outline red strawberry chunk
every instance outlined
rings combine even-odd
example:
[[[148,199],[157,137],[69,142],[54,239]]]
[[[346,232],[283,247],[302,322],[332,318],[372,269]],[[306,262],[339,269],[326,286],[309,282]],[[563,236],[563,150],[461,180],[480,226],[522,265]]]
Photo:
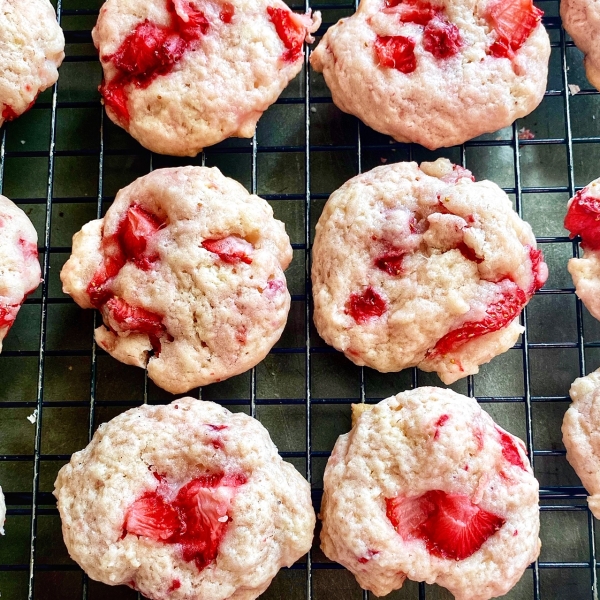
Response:
[[[351,294],[345,310],[346,314],[352,316],[357,323],[361,324],[378,317],[384,314],[387,309],[387,302],[379,293],[370,286],[361,293],[355,293]]]
[[[534,6],[532,0],[494,0],[487,5],[485,16],[497,35],[496,41],[490,47],[490,53],[496,57],[505,57],[512,58],[515,52],[519,50],[539,23],[544,12]]]
[[[548,277],[548,269],[541,251],[529,246],[524,246],[528,251],[532,267],[533,280],[528,293],[531,296],[544,285]]]
[[[301,56],[304,39],[306,36],[306,30],[299,22],[295,20],[292,12],[287,9],[275,8],[268,5],[267,10],[269,18],[274,25],[277,33],[284,45],[286,49],[282,56],[283,61],[294,62]]]
[[[132,504],[127,512],[125,520],[124,529],[125,533],[131,533],[140,536],[148,537],[155,540],[166,540],[175,534],[180,529],[180,520],[177,511],[162,498],[154,493],[147,493]]]
[[[465,242],[461,242],[457,247],[457,248],[466,259],[477,263],[478,265],[484,261],[484,258],[478,257],[473,249],[466,244]]]
[[[424,29],[423,42],[424,49],[432,54],[436,59],[447,59],[457,54],[462,45],[462,41],[459,30],[454,24],[449,22],[444,18],[435,18],[430,21]]]
[[[468,496],[457,494],[449,494],[440,490],[432,490],[418,497],[407,498],[399,497],[386,500],[386,513],[391,523],[402,538],[407,541],[415,539],[423,540],[429,552],[435,556],[455,560],[462,560],[472,555],[497,531],[504,525],[505,520],[471,502]]]
[[[225,2],[222,7],[219,17],[220,17],[221,21],[227,24],[231,23],[233,17],[235,13],[235,9],[233,5],[229,2]]]
[[[2,112],[2,118],[6,121],[11,121],[15,119],[19,116],[11,106],[7,105],[6,104]]]
[[[146,250],[148,239],[166,224],[139,205],[132,205],[121,223],[117,234],[120,244],[127,259],[137,262],[142,260],[142,256]]]
[[[394,8],[393,12],[399,16],[401,22],[409,22],[421,25],[427,25],[441,10],[434,7],[429,3],[418,0],[386,0],[385,4],[387,8]],[[387,12],[384,8],[384,12]]]
[[[504,525],[505,520],[498,516],[477,506],[466,495],[448,494],[440,490],[435,490],[426,493],[427,501],[434,505],[434,510],[430,512],[427,519],[422,525],[419,532],[421,537],[426,543],[428,551],[435,556],[455,560],[462,560],[472,555],[497,531]]]
[[[15,321],[20,305],[6,305],[0,304],[0,328],[8,327],[10,329]]]
[[[416,58],[414,53],[415,43],[413,39],[403,36],[377,36],[375,43],[375,49],[377,60],[380,66],[384,67],[393,68],[403,73],[408,74],[416,70]]]
[[[235,264],[241,261],[247,264],[251,264],[252,260],[251,256],[254,249],[253,245],[245,240],[235,235],[231,235],[224,238],[207,240],[202,242],[202,246],[208,251],[218,255],[222,261],[231,264]]]
[[[450,353],[474,338],[502,329],[512,322],[519,314],[527,302],[527,297],[524,291],[519,288],[514,284],[513,291],[504,294],[502,299],[488,306],[485,317],[481,321],[467,322],[457,329],[449,332],[439,340],[433,349],[429,351],[427,357],[432,358]]]
[[[203,13],[194,9],[188,2],[185,21],[175,10],[174,0],[167,0],[167,8],[172,16],[172,24],[168,27],[158,25],[148,20],[138,24],[132,32],[128,35],[114,54],[104,57],[103,60],[112,61],[120,73],[109,82],[104,81],[99,88],[105,102],[116,114],[121,121],[128,123],[130,118],[125,87],[131,84],[144,89],[156,78],[168,74],[181,59],[185,52],[194,46],[195,42],[209,30],[209,23]]]
[[[565,218],[564,225],[570,232],[572,238],[579,234],[583,240],[581,244],[584,249],[595,250],[600,250],[600,200],[588,194],[588,189],[584,188],[576,193],[570,205]]]
[[[399,275],[402,271],[402,262],[406,253],[398,252],[390,252],[380,256],[375,259],[374,263],[377,268],[393,276]]]
[[[218,474],[196,478],[180,488],[174,500],[168,501],[164,496],[164,490],[159,486],[156,491],[148,493],[133,503],[127,513],[124,526],[124,535],[130,533],[144,536],[159,542],[180,545],[183,557],[186,562],[194,562],[200,571],[216,559],[220,544],[226,532],[229,520],[228,512],[239,487],[246,483],[246,477],[242,475],[226,476]]]
[[[518,467],[524,470],[527,470],[525,464],[517,447],[517,443],[512,436],[496,427],[496,430],[499,435],[502,448],[502,454],[505,460]]]
[[[112,297],[106,303],[106,308],[110,316],[118,325],[120,331],[127,332],[145,333],[153,337],[159,337],[165,330],[161,317],[151,312],[139,307],[135,307],[129,304],[120,298]]]
[[[439,437],[439,428],[446,424],[450,417],[448,414],[442,414],[435,424],[435,429],[434,440],[437,440]]]
[[[386,515],[396,530],[405,541],[421,538],[420,531],[423,524],[428,518],[435,508],[432,503],[428,501],[426,493],[425,495],[416,497],[405,497],[399,496],[395,498],[386,499]]]

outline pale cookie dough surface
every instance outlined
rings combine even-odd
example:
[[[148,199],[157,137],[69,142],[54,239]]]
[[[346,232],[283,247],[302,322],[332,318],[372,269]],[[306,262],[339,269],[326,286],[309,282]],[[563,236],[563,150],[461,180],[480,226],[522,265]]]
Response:
[[[239,183],[223,176],[217,168],[181,167],[153,171],[120,191],[104,218],[87,224],[74,237],[72,255],[61,271],[62,288],[83,308],[95,306],[101,310],[105,325],[96,330],[97,343],[118,360],[141,367],[147,366],[149,376],[156,384],[173,393],[179,393],[241,373],[260,362],[279,338],[286,323],[290,300],[283,271],[291,261],[292,249],[283,224],[273,218],[273,211],[266,201],[247,192]],[[157,224],[145,238],[139,225],[145,251],[139,254],[139,243],[130,244],[122,229],[142,211]],[[204,247],[229,241],[234,244],[230,257],[226,246],[221,255]],[[121,259],[117,263],[117,274],[103,281],[102,273],[113,263],[115,254]]]
[[[569,390],[572,402],[564,417],[562,426],[563,442],[567,451],[567,459],[581,480],[589,494],[588,503],[590,509],[596,518],[600,518],[600,369],[587,376],[576,379]]]
[[[20,307],[28,294],[32,293],[38,286],[41,280],[41,271],[38,259],[37,242],[37,233],[33,225],[25,213],[6,197],[0,195],[0,352],[2,348],[2,342],[16,319]]]
[[[265,428],[257,421],[241,413],[233,414],[214,403],[185,398],[166,406],[143,406],[129,410],[100,427],[88,447],[74,454],[70,462],[60,470],[55,484],[65,543],[71,556],[92,578],[110,585],[128,584],[154,600],[181,600],[193,598],[252,600],[262,593],[282,566],[289,566],[310,549],[315,521],[308,482],[291,466],[281,459]],[[157,492],[165,479],[169,489],[161,492],[167,500],[192,479],[217,473],[244,481],[237,488],[226,514],[219,520],[228,524],[215,559],[201,570],[193,561],[184,561],[180,545],[129,533],[124,525],[132,505]],[[207,504],[199,503],[199,511],[206,511]],[[223,488],[217,488],[216,494],[223,494]]]
[[[446,20],[457,28],[461,42],[456,54],[439,59],[424,48],[424,26],[417,23],[400,21],[399,14],[402,3],[379,0],[362,0],[356,14],[341,20],[329,29],[311,55],[311,64],[315,70],[322,72],[335,104],[345,112],[355,115],[370,127],[401,142],[415,142],[431,149],[459,144],[486,132],[493,132],[532,112],[541,101],[546,88],[550,43],[544,27],[539,23],[512,58],[491,56],[490,47],[497,38],[485,17],[490,2],[483,0],[443,0],[432,5],[441,9]],[[380,64],[375,48],[378,37],[402,36],[414,42],[415,69],[408,73]],[[405,5],[418,5],[417,1]]]
[[[572,277],[576,289],[576,293],[589,311],[596,319],[600,320],[600,246],[598,242],[594,243],[594,239],[600,239],[600,224],[596,224],[595,231],[591,228],[584,231],[578,230],[574,233],[582,234],[583,240],[582,244],[583,252],[583,257],[570,259],[567,267]],[[568,202],[568,214],[574,202],[582,196],[593,199],[600,205],[600,178],[593,181]]]
[[[64,57],[65,42],[62,30],[58,24],[54,10],[49,0],[0,0],[0,125],[6,120],[11,120],[28,110],[40,93],[55,83],[58,78],[58,69]]]
[[[540,554],[538,484],[529,465],[523,442],[500,429],[474,400],[440,388],[423,387],[386,399],[360,415],[350,433],[340,436],[325,470],[324,495],[320,516],[323,522],[321,545],[326,555],[349,569],[363,588],[381,596],[401,587],[406,578],[444,586],[459,600],[484,600],[507,593],[517,582],[526,568]],[[491,534],[476,551],[463,559],[445,558],[430,552],[423,538],[400,535],[387,516],[387,500],[416,499],[433,490],[455,496],[501,519],[502,525]],[[400,527],[410,528],[421,515],[409,511]],[[449,540],[462,541],[459,530],[456,537],[447,532]]]
[[[513,211],[510,200],[498,186],[489,181],[473,182],[468,171],[451,165],[445,158],[432,163],[399,163],[380,167],[351,179],[331,195],[317,224],[312,267],[315,324],[321,337],[355,363],[386,372],[417,366],[424,371],[435,371],[446,384],[479,371],[477,367],[512,347],[522,331],[518,318],[521,309],[547,278],[547,268],[539,252],[530,226]],[[486,320],[500,323],[496,331],[466,331]],[[360,311],[374,296],[377,310],[362,317]],[[449,345],[446,340],[461,330],[467,333],[461,341]],[[503,307],[512,307],[512,313],[499,315]],[[385,270],[382,260],[389,260],[390,271]]]
[[[585,55],[584,62],[587,78],[595,87],[600,89],[600,5],[593,0],[560,0],[560,13],[563,26],[572,38],[576,45]]]
[[[110,86],[122,75],[113,58],[127,38],[146,20],[163,28],[171,28],[179,15],[183,21],[191,11],[202,12],[206,21],[203,34],[190,44],[176,63],[157,77],[152,77],[140,84],[125,82],[126,111],[115,111],[110,102],[105,102],[108,116],[148,149],[163,154],[194,156],[204,148],[232,136],[248,138],[254,134],[257,121],[265,110],[276,101],[283,90],[303,67],[303,51],[286,58],[287,49],[268,13],[268,8],[280,9],[290,14],[290,18],[300,32],[298,44],[312,40],[310,33],[320,25],[320,15],[298,15],[290,12],[285,3],[279,0],[108,0],[101,9],[98,21],[92,32],[94,43],[99,52],[106,83]],[[229,16],[224,18],[224,9]]]

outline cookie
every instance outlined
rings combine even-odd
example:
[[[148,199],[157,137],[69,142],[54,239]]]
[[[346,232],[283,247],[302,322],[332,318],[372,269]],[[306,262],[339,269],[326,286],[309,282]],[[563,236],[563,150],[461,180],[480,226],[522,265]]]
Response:
[[[5,121],[12,121],[33,106],[38,95],[58,80],[58,68],[64,58],[64,50],[65,42],[62,30],[57,22],[53,6],[48,0],[0,0],[0,125]]]
[[[61,271],[64,292],[70,294],[82,308],[99,308],[105,323],[95,331],[96,343],[115,358],[128,364],[147,368],[149,377],[159,386],[173,393],[181,393],[246,371],[262,360],[279,338],[285,325],[290,304],[284,272],[292,258],[292,249],[283,224],[273,218],[273,211],[265,200],[250,194],[238,183],[222,175],[218,168],[188,167],[155,170],[119,191],[105,218],[88,223],[73,237],[73,253]]]
[[[576,379],[572,384],[569,392],[572,402],[564,417],[562,427],[563,442],[567,451],[566,457],[590,495],[587,499],[589,508],[596,518],[600,518],[600,368],[589,375]]]
[[[41,271],[38,259],[37,240],[37,233],[33,225],[24,212],[6,197],[0,195],[0,352],[2,348],[2,342],[11,328],[26,297],[36,289],[41,281]]]
[[[600,89],[600,50],[598,46],[599,37],[597,32],[600,28],[600,7],[594,2],[590,0],[560,0],[560,14],[564,28],[584,55],[584,64],[587,77],[594,87]]]
[[[583,258],[571,258],[568,263],[568,268],[576,288],[576,293],[581,299],[588,310],[596,319],[600,320],[600,178],[595,180],[578,192],[569,200],[567,213],[564,223],[565,228],[570,231],[570,237],[581,236],[581,247],[584,251]]]
[[[537,558],[540,549],[539,532],[538,484],[529,465],[524,442],[497,426],[476,401],[446,389],[424,387],[401,393],[361,413],[351,432],[338,438],[324,473],[324,493],[320,516],[322,520],[321,546],[328,558],[342,564],[354,574],[360,586],[381,597],[401,587],[406,578],[446,587],[458,600],[484,600],[505,594],[517,583],[527,566]]]
[[[321,15],[296,15],[280,0],[108,0],[101,8],[98,21],[92,33],[104,72],[104,80],[100,88],[108,116],[149,150],[164,154],[194,156],[204,148],[232,136],[247,138],[253,136],[258,119],[303,67],[303,41],[312,41],[310,34],[318,28]]]
[[[378,167],[351,179],[331,195],[317,224],[313,252],[312,274],[315,324],[321,337],[358,365],[365,365],[383,372],[396,371],[415,366],[425,371],[435,371],[446,384],[478,371],[478,366],[512,347],[523,329],[519,324],[519,314],[531,297],[546,281],[548,272],[530,227],[513,211],[509,197],[496,185],[490,181],[474,182],[470,172],[442,158],[433,163],[400,163]]]
[[[328,30],[311,56],[312,67],[323,74],[335,104],[344,112],[355,115],[370,127],[401,142],[416,142],[430,149],[460,144],[483,133],[496,131],[533,111],[542,100],[546,86],[550,48],[549,38],[540,22],[542,13],[530,0],[441,0],[432,3],[421,0],[362,0],[355,15],[342,19]]]
[[[110,585],[127,584],[153,600],[201,598],[251,600],[262,594],[282,566],[290,566],[310,549],[315,521],[308,482],[290,464],[283,461],[264,427],[258,421],[242,413],[233,414],[217,404],[185,398],[166,406],[143,406],[129,410],[99,428],[88,447],[74,455],[59,472],[55,485],[64,538],[70,556],[94,579]]]

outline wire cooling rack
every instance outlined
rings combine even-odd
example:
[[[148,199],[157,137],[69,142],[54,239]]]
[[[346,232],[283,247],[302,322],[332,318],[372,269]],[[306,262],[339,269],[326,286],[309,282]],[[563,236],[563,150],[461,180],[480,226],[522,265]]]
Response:
[[[561,28],[556,1],[540,1],[552,43],[549,84],[543,103],[533,114],[508,128],[458,147],[433,153],[416,146],[395,143],[336,110],[321,77],[309,70],[307,57],[304,70],[263,117],[253,140],[227,140],[192,160],[151,155],[105,118],[96,89],[102,75],[90,35],[102,0],[56,0],[57,13],[66,34],[67,54],[57,86],[43,94],[30,112],[0,131],[0,188],[29,214],[38,230],[44,283],[23,307],[0,358],[0,480],[7,497],[6,537],[0,540],[0,589],[2,600],[87,598],[119,600],[138,597],[126,587],[110,588],[87,579],[63,547],[58,514],[51,494],[57,470],[88,442],[98,424],[135,405],[166,402],[173,398],[149,382],[143,371],[116,362],[92,344],[97,316],[76,306],[61,290],[58,274],[70,251],[71,236],[86,222],[103,214],[118,189],[154,168],[190,163],[216,166],[268,200],[286,225],[294,247],[294,260],[287,274],[293,299],[289,322],[282,339],[263,362],[250,372],[190,394],[257,416],[268,428],[283,457],[293,463],[312,483],[315,508],[320,507],[323,469],[337,436],[350,428],[350,402],[373,402],[417,385],[442,385],[436,377],[413,369],[386,375],[356,367],[321,341],[311,325],[309,261],[313,227],[329,194],[351,176],[385,162],[432,159],[442,155],[471,169],[478,179],[489,178],[502,186],[513,199],[518,212],[532,224],[551,270],[550,279],[524,312],[525,334],[514,348],[482,368],[480,374],[450,386],[457,391],[476,397],[500,424],[525,440],[541,487],[542,555],[507,597],[514,599],[578,599],[597,598],[596,524],[586,506],[584,488],[566,461],[560,430],[571,380],[600,366],[600,324],[591,318],[576,298],[565,262],[579,251],[561,226],[568,197],[600,174],[600,95],[585,81],[580,54]],[[371,597],[359,589],[350,573],[325,559],[315,542],[312,552],[291,568],[282,570],[263,597],[271,599],[359,600]],[[438,599],[451,597],[441,588],[409,582],[390,599]],[[342,1],[311,5],[322,12],[326,26],[353,12],[355,5]]]

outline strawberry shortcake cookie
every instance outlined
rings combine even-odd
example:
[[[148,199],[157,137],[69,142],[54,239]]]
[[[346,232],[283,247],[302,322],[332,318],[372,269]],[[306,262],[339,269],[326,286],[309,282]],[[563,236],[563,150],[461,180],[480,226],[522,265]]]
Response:
[[[26,297],[36,289],[41,281],[41,271],[38,259],[37,240],[37,233],[33,225],[24,212],[6,197],[0,195],[0,352],[2,348],[2,342],[11,328]]]
[[[320,25],[320,16],[294,14],[282,0],[106,0],[92,34],[104,71],[104,80],[100,88],[109,117],[150,150],[163,154],[195,156],[203,148],[217,143],[231,136],[252,137],[259,117],[275,101],[291,79],[295,77],[303,66],[303,42],[312,40],[311,34]]]
[[[519,323],[520,312],[532,296],[546,281],[548,272],[530,226],[519,218],[506,194],[491,181],[474,182],[470,172],[442,158],[433,163],[399,163],[375,168],[348,181],[330,196],[316,227],[312,271],[315,323],[321,337],[355,363],[386,372],[417,366],[423,371],[435,371],[446,384],[479,371],[477,367],[512,347],[523,330]]]
[[[290,464],[282,460],[266,429],[256,420],[242,413],[233,414],[216,404],[187,397],[166,406],[143,406],[129,410],[99,428],[88,447],[72,456],[71,461],[61,469],[54,485],[65,543],[71,557],[94,579],[110,585],[126,584],[153,600],[224,599],[251,600],[262,594],[282,566],[290,566],[311,548],[315,518],[309,484]]]
[[[600,50],[598,46],[600,39],[598,32],[600,28],[600,6],[593,0],[560,0],[560,11],[563,27],[573,39],[576,45],[585,55],[584,62],[587,77],[594,87],[600,89]]]
[[[54,84],[58,78],[58,68],[64,58],[65,41],[62,30],[57,21],[53,6],[49,0],[0,0],[0,125],[5,121],[12,121],[33,106],[38,94]]]
[[[358,10],[352,17],[343,19],[327,31],[311,57],[311,63],[316,70],[323,73],[335,104],[343,111],[357,116],[369,126],[402,142],[415,142],[431,149],[458,144],[484,133],[498,130],[533,111],[541,101],[545,92],[551,43],[541,22],[542,12],[528,0],[362,0]]]
[[[581,236],[581,247],[584,251],[583,258],[573,258],[569,260],[568,268],[576,288],[576,292],[590,312],[596,319],[600,320],[600,177],[575,194],[568,204],[568,208],[564,223],[565,228],[570,231],[572,237]]]
[[[589,375],[576,379],[572,384],[569,392],[572,402],[564,417],[562,426],[563,442],[567,451],[567,459],[581,480],[590,495],[587,500],[589,508],[596,518],[600,518],[600,368]]]
[[[149,376],[156,384],[173,393],[179,393],[241,373],[260,362],[279,338],[285,325],[290,304],[284,272],[292,258],[292,249],[283,224],[273,218],[273,211],[265,200],[250,194],[238,183],[222,175],[218,168],[190,167],[157,170],[137,180],[119,192],[104,218],[87,223],[74,237],[72,255],[61,271],[62,288],[83,308],[98,308],[105,323],[95,331],[96,342],[112,356],[128,364],[147,368]]]
[[[360,415],[350,433],[339,437],[325,470],[323,502],[320,517],[323,523],[321,546],[326,555],[349,569],[363,588],[381,597],[401,587],[407,578],[445,587],[459,600],[484,600],[505,594],[517,583],[527,566],[537,558],[540,549],[539,528],[538,483],[529,464],[523,442],[499,427],[475,400],[444,389],[423,387],[388,398]]]

